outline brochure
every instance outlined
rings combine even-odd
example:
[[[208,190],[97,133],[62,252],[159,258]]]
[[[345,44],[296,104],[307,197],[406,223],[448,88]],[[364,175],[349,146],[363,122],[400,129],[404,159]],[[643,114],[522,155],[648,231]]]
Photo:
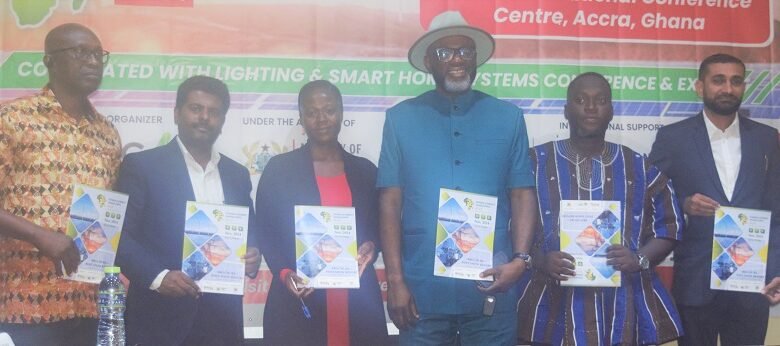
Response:
[[[295,218],[296,258],[297,275],[306,280],[305,287],[316,288],[360,288],[358,263],[356,218],[355,209],[351,207],[329,207],[296,205],[294,210]]]
[[[622,238],[622,210],[620,201],[565,200],[561,200],[559,217],[560,227],[560,250],[574,256],[575,262],[575,276],[559,283],[563,286],[616,287],[621,286],[621,272],[607,264],[607,249],[614,244],[621,244]]]
[[[434,258],[434,275],[460,279],[492,281],[492,278],[480,278],[478,274],[493,267],[493,243],[496,221],[497,197],[441,188],[438,205],[438,217]]]
[[[118,246],[128,201],[128,195],[107,190],[87,186],[80,184],[74,184],[69,220],[66,231],[67,235],[72,238],[80,254],[80,263],[77,271],[66,278],[83,282],[100,283],[104,275],[104,267],[113,266]]]
[[[203,203],[188,201],[186,205],[182,271],[195,281],[203,293],[213,293],[242,295],[244,286],[245,265],[241,257],[245,255],[247,246],[249,208],[242,206],[223,205]]]
[[[764,287],[767,263],[768,243],[770,231],[771,212],[769,211],[729,207],[721,206],[716,212],[714,219],[714,226],[710,288],[713,289],[746,292],[759,292]]]

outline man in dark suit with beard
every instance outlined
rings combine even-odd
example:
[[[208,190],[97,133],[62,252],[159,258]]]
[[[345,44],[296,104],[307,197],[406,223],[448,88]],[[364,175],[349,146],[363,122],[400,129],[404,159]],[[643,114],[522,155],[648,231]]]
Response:
[[[704,105],[703,109],[698,115],[664,127],[659,130],[649,159],[672,179],[673,185],[687,218],[684,234],[674,253],[674,276],[673,293],[681,315],[685,334],[679,341],[681,345],[715,345],[719,336],[722,345],[746,344],[764,344],[768,319],[768,303],[760,294],[710,289],[714,215],[719,206],[770,210],[777,216],[773,193],[777,186],[773,179],[779,175],[777,163],[778,147],[778,130],[737,114],[745,89],[745,64],[737,58],[724,54],[717,54],[704,59],[700,66],[696,90]]]

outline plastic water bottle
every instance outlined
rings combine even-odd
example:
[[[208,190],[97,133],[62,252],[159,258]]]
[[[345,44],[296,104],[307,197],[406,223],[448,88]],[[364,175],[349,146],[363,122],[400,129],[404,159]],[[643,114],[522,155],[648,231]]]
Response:
[[[98,301],[99,323],[98,321],[97,346],[125,346],[125,335],[124,322],[125,300],[126,290],[119,277],[120,267],[105,267],[104,271],[105,275],[99,286]]]

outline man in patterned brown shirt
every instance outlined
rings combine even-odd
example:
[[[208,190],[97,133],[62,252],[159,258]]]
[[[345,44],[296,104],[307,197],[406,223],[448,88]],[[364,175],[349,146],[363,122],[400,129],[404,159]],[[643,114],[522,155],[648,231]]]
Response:
[[[17,345],[96,345],[96,285],[68,280],[62,277],[75,271],[79,263],[79,254],[71,239],[65,235],[74,183],[110,189],[114,182],[121,156],[121,145],[118,133],[111,123],[94,109],[88,97],[100,84],[108,54],[102,47],[98,37],[89,29],[80,24],[61,24],[46,35],[43,61],[49,72],[49,84],[36,94],[0,105],[0,332],[8,332]]]

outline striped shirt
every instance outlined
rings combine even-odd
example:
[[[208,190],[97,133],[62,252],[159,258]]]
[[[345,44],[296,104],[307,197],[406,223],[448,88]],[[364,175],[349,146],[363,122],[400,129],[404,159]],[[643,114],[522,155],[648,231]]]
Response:
[[[611,288],[564,287],[541,271],[534,270],[520,281],[521,298],[518,304],[519,318],[519,337],[522,342],[534,342],[563,345],[660,344],[679,337],[682,333],[681,322],[672,299],[652,270],[622,274],[621,287]],[[555,141],[533,148],[531,155],[535,170],[541,221],[535,239],[535,253],[542,254],[560,249],[559,220],[560,200],[620,200],[623,216],[622,234],[623,244],[635,252],[652,238],[679,239],[682,228],[682,214],[669,179],[639,154],[624,146],[608,142],[608,152],[615,156],[592,160],[593,172],[604,174],[595,188],[582,189],[577,182],[576,167],[561,154],[563,141]],[[612,163],[602,167],[602,162]]]

